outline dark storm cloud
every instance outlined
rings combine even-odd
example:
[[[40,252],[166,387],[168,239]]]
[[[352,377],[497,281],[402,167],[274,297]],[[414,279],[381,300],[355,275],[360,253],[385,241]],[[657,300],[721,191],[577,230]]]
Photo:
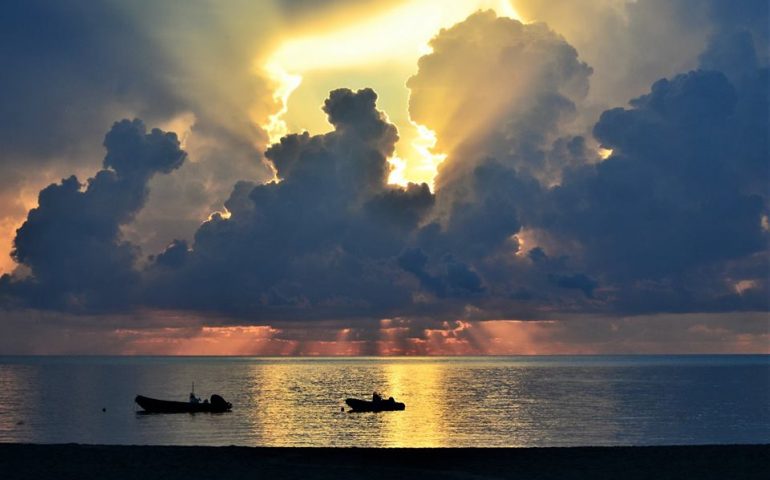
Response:
[[[548,277],[550,281],[559,287],[567,289],[576,289],[582,291],[587,298],[592,298],[594,290],[598,285],[597,282],[584,274],[564,275],[559,275],[553,274]]]
[[[766,252],[768,237],[761,220],[767,213],[768,156],[767,75],[756,55],[753,35],[739,25],[717,27],[700,59],[705,66],[726,71],[698,71],[655,82],[649,94],[631,101],[631,108],[605,111],[593,131],[595,139],[615,154],[603,163],[590,153],[582,137],[559,136],[557,117],[570,111],[567,92],[586,74],[566,43],[541,28],[521,43],[540,44],[539,73],[559,69],[560,75],[546,74],[547,82],[524,83],[526,99],[537,98],[534,104],[506,102],[504,94],[497,105],[496,122],[464,143],[475,147],[453,150],[441,168],[437,201],[444,217],[442,229],[429,224],[422,232],[424,250],[458,255],[494,287],[481,306],[496,294],[569,309],[624,311],[628,312],[714,310],[767,308],[767,300],[758,301],[767,290],[767,263],[762,261],[753,273],[735,264]],[[409,82],[415,89],[411,100],[419,118],[432,128],[445,128],[443,120],[419,109],[429,85],[440,85],[432,92],[463,92],[462,97],[478,98],[474,91],[498,91],[496,78],[481,77],[469,84],[457,79],[474,76],[454,71],[450,62],[464,57],[464,49],[488,41],[497,48],[522,27],[510,21],[510,33],[501,34],[494,16],[477,15],[436,37],[433,53],[420,61],[420,73]],[[509,256],[520,247],[510,236],[531,228],[557,248],[540,250],[526,262]],[[424,285],[436,289],[437,279],[412,266]],[[582,292],[584,298],[567,299],[553,287]],[[511,79],[532,75],[523,64],[510,71]],[[489,60],[498,73],[508,73],[497,57]],[[521,305],[502,307],[510,315],[519,312]],[[470,64],[484,63],[484,53],[477,53]],[[473,109],[462,119],[474,125]],[[516,118],[526,118],[527,128],[520,128]],[[546,189],[548,177],[561,183]],[[487,23],[481,35],[477,23]],[[517,135],[523,131],[527,141],[522,142]],[[509,46],[505,54],[515,58]],[[463,131],[457,124],[450,131]],[[736,287],[741,280],[748,288]]]
[[[115,124],[103,141],[107,151],[104,161],[104,168],[82,185],[74,175],[40,191],[38,206],[30,211],[26,221],[17,232],[12,253],[15,260],[30,269],[32,277],[24,279],[3,278],[3,290],[21,293],[30,306],[70,310],[112,309],[125,307],[139,276],[133,267],[139,251],[135,246],[121,239],[119,227],[128,223],[143,206],[149,193],[147,182],[156,173],[168,173],[180,166],[185,156],[174,133],[165,133],[157,129],[147,133],[143,122],[124,120]]]
[[[441,165],[437,182],[437,209],[432,222],[422,227],[418,237],[421,256],[411,254],[405,267],[418,278],[426,289],[440,298],[448,288],[437,272],[443,271],[442,260],[448,257],[478,278],[476,293],[468,302],[476,308],[507,317],[532,314],[531,305],[560,304],[565,293],[571,303],[581,301],[564,290],[573,289],[590,298],[596,285],[577,281],[587,277],[562,257],[539,262],[515,255],[521,247],[515,235],[532,222],[532,215],[546,199],[548,185],[561,177],[562,168],[592,161],[597,155],[587,149],[585,138],[564,133],[586,94],[592,69],[578,58],[578,52],[561,37],[543,24],[524,25],[514,20],[496,17],[492,12],[480,12],[438,35],[432,42],[433,52],[420,60],[418,73],[408,81],[411,91],[410,110],[417,121],[436,131],[439,142],[436,148],[449,154]],[[437,106],[448,104],[446,111]]]
[[[377,95],[371,90],[334,90],[322,106],[334,131],[323,135],[291,134],[265,151],[280,181],[262,184],[248,180],[237,182],[225,204],[228,214],[215,213],[197,230],[192,241],[176,239],[139,270],[137,248],[122,240],[119,231],[144,205],[150,176],[177,168],[181,153],[175,138],[156,132],[145,134],[138,123],[119,123],[107,137],[105,167],[83,188],[74,177],[47,188],[16,239],[16,258],[31,269],[31,278],[4,277],[0,290],[6,299],[49,308],[115,309],[148,308],[209,312],[239,321],[409,318],[532,318],[569,313],[616,313],[767,310],[767,186],[768,78],[751,28],[719,29],[704,46],[703,69],[656,81],[646,94],[602,114],[590,138],[569,133],[569,123],[581,108],[591,70],[564,39],[544,25],[527,25],[486,12],[440,33],[409,83],[413,90],[410,102],[417,120],[436,131],[448,158],[441,168],[435,195],[425,185],[389,186],[389,164],[399,134],[376,107]],[[614,152],[603,162],[594,151],[595,142]]]
[[[280,182],[261,185],[238,183],[226,205],[231,215],[227,218],[215,215],[198,230],[190,250],[177,243],[161,255],[148,273],[149,293],[160,306],[205,309],[252,315],[262,318],[381,313],[402,308],[409,303],[414,280],[392,261],[401,251],[422,218],[432,205],[433,197],[426,185],[414,185],[404,188],[387,185],[389,167],[386,159],[392,154],[398,137],[396,130],[375,107],[376,95],[370,88],[356,92],[342,89],[331,92],[323,108],[335,130],[325,135],[296,134],[287,136],[267,150],[266,155],[274,164]]]
[[[4,145],[0,162],[6,162],[18,157],[40,161],[46,160],[82,138],[84,128],[90,133],[96,129],[100,132],[114,120],[115,111],[120,105],[127,106],[144,117],[155,117],[180,109],[180,101],[167,88],[159,66],[166,62],[154,47],[110,3],[75,0],[66,3],[44,0],[5,3],[0,20],[0,58],[4,74],[0,76],[0,145]]]
[[[456,261],[451,256],[447,255],[440,259],[433,269],[436,273],[431,273],[431,268],[428,263],[429,259],[420,248],[405,250],[398,258],[398,264],[404,270],[414,275],[420,282],[422,288],[439,298],[456,297],[467,297],[481,293],[484,289],[480,277],[465,264]]]
[[[444,228],[429,226],[424,229],[422,237],[425,243],[434,249],[443,248],[470,258],[482,258],[487,256],[510,243],[511,236],[521,229],[521,216],[527,202],[537,202],[542,192],[539,183],[527,174],[521,174],[488,157],[458,184],[437,193],[439,199],[451,203],[448,217]],[[472,192],[471,196],[464,195],[465,192]],[[456,187],[461,193],[457,194]]]
[[[174,236],[190,239],[204,217],[221,206],[237,179],[264,181],[272,175],[264,163],[260,153],[268,139],[258,125],[277,109],[272,93],[272,86],[251,67],[268,32],[260,23],[266,6],[230,3],[215,7],[207,0],[179,2],[70,1],[32,0],[5,4],[0,19],[0,62],[4,71],[0,78],[0,177],[13,178],[5,188],[15,193],[37,190],[50,181],[77,171],[80,175],[98,168],[99,142],[106,129],[118,118],[137,116],[152,125],[173,126],[194,159],[173,176],[155,177],[148,207],[129,225],[123,225],[124,233],[136,244],[156,252]],[[1,237],[12,234],[11,226],[22,219],[15,205],[8,202],[0,206]],[[250,17],[255,20],[234,25],[233,18]]]
[[[743,29],[750,31],[766,65],[768,52],[768,2],[761,0],[734,1],[728,0],[518,0],[514,3],[517,11],[530,21],[542,21],[561,34],[578,50],[582,59],[594,68],[589,95],[578,122],[589,131],[603,110],[625,104],[627,100],[643,94],[655,80],[692,70],[698,66],[698,57],[709,37]]]
[[[709,4],[710,17],[715,25],[714,33],[717,38],[734,33],[745,32],[751,36],[751,42],[758,53],[758,64],[767,68],[770,58],[770,23],[768,19],[770,15],[770,5],[765,0],[746,0],[739,2],[734,2],[730,0],[711,0]]]
[[[768,238],[761,219],[768,213],[766,192],[758,186],[768,184],[767,157],[768,106],[766,88],[766,71],[754,71],[757,81],[745,83],[737,90],[721,72],[697,71],[654,83],[650,93],[632,101],[630,109],[616,109],[605,112],[593,130],[596,138],[615,153],[599,165],[576,168],[568,172],[562,185],[549,194],[550,210],[541,218],[544,229],[582,243],[585,267],[621,288],[620,296],[647,297],[646,308],[637,298],[625,307],[676,310],[703,307],[721,296],[740,299],[733,282],[749,279],[760,291],[767,288],[765,275],[730,279],[726,274],[732,262],[766,251]],[[751,304],[746,308],[766,308],[767,300]],[[710,274],[701,279],[698,273],[707,269]],[[744,134],[743,127],[756,135]]]

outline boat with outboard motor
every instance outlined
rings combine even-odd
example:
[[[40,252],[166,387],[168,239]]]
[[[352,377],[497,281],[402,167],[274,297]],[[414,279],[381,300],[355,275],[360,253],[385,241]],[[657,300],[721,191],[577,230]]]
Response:
[[[231,410],[232,404],[224,400],[224,398],[217,394],[211,395],[210,400],[202,400],[194,395],[194,383],[193,389],[188,402],[174,401],[156,399],[139,395],[135,396],[135,402],[147,413],[223,413]]]
[[[375,392],[371,401],[352,398],[346,398],[345,403],[351,408],[350,412],[372,412],[395,411],[401,411],[405,410],[405,404],[400,402],[396,402],[392,396],[386,400]]]

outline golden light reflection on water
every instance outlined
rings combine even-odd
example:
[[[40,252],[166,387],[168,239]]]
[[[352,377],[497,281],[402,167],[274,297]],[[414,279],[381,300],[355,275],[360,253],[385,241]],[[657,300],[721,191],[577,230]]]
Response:
[[[286,366],[282,364],[270,364],[252,367],[252,380],[250,384],[251,396],[247,405],[251,406],[247,414],[249,418],[249,424],[265,445],[291,445],[290,433],[296,431],[298,419],[292,412],[297,412],[295,407],[296,399],[292,396],[284,383],[286,376]],[[265,425],[271,425],[270,418],[281,419],[280,428],[264,428]],[[273,398],[280,401],[263,401],[264,397]]]
[[[386,421],[383,433],[387,445],[393,447],[436,447],[445,446],[447,435],[444,422],[446,406],[441,392],[445,391],[444,384],[443,366],[433,363],[404,364],[388,364],[384,367],[389,395],[395,395],[397,400],[407,403],[408,414],[392,414],[385,417]]]
[[[767,410],[756,398],[767,398],[767,383],[754,381],[767,376],[766,358],[738,359],[587,357],[345,358],[341,359],[157,357],[61,357],[0,360],[0,442],[64,443],[364,447],[528,447],[702,442],[751,443],[766,438]],[[138,393],[179,400],[185,397],[193,379],[200,397],[219,392],[235,405],[232,412],[219,415],[138,415],[132,398]],[[373,389],[407,403],[406,411],[356,414],[339,411],[345,397],[369,397]],[[703,366],[720,365],[711,375],[704,375]],[[737,405],[741,408],[720,409],[716,405]],[[710,413],[699,417],[692,412]]]
[[[616,379],[602,370],[529,367],[479,359],[464,361],[424,357],[405,359],[361,358],[357,359],[153,360],[149,369],[141,367],[148,359],[108,360],[114,364],[94,368],[90,365],[46,366],[44,370],[15,366],[0,369],[0,441],[184,444],[294,446],[442,447],[463,446],[525,446],[581,443],[581,433],[607,440],[622,433],[622,427],[612,419],[629,418],[618,403]],[[184,394],[188,378],[196,378],[200,396],[215,388],[236,406],[231,414],[218,416],[135,416],[132,395],[139,392],[169,398]],[[339,411],[344,397],[367,397],[374,388],[407,404],[406,411],[356,414]],[[654,405],[660,395],[644,384],[644,378],[622,378],[633,405]],[[70,414],[63,416],[44,406],[55,402]],[[580,431],[588,422],[592,424],[592,432]],[[65,380],[63,372],[77,372]],[[45,373],[47,377],[38,382],[38,373]],[[24,398],[23,405],[12,403]],[[100,411],[106,404],[108,413]]]
[[[447,433],[445,422],[448,414],[444,397],[444,365],[425,359],[384,364],[376,359],[352,360],[338,359],[302,360],[282,359],[276,362],[268,361],[252,366],[247,381],[247,394],[237,402],[249,406],[246,411],[240,410],[238,414],[247,416],[246,424],[251,431],[248,435],[256,444],[274,446],[317,446],[319,438],[328,439],[329,445],[346,446],[424,447],[446,446]],[[349,413],[343,399],[351,397],[368,399],[375,390],[408,404],[404,412],[366,413]]]

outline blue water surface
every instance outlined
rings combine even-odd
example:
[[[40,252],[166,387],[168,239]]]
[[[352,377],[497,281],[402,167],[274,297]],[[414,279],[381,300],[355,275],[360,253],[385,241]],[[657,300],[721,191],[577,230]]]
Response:
[[[458,447],[719,444],[770,443],[770,357],[759,355],[720,355],[712,356],[603,356],[282,358],[222,357],[0,357],[0,442],[284,446]],[[232,412],[224,414],[141,415],[133,401],[136,394],[185,401],[194,382],[199,397],[219,393],[235,405]],[[375,389],[408,405],[404,412],[353,414],[341,411],[345,397],[368,398]]]

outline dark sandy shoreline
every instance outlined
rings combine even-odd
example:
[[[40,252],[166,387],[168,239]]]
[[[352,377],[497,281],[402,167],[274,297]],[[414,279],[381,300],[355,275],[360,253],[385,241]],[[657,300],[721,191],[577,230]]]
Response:
[[[210,447],[111,446],[0,444],[0,477],[7,480],[24,479],[174,479],[196,480],[205,479],[389,479],[492,479],[496,478],[565,480],[581,478],[600,479],[752,479],[767,478],[770,445],[639,447],[522,448],[504,449],[369,449]]]

